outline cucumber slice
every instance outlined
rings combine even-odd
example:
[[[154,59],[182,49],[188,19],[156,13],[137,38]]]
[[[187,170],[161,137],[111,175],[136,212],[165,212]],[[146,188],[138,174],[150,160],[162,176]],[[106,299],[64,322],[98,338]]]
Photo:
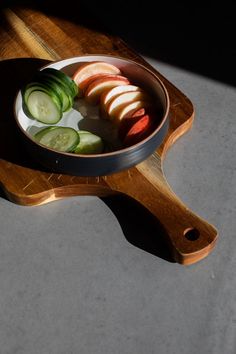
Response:
[[[46,93],[50,94],[50,88],[45,86],[38,82],[32,82],[28,84],[22,89],[22,94],[25,104],[27,104],[28,98],[30,94],[34,91],[39,90],[37,91],[42,91]]]
[[[22,106],[26,115],[39,121],[46,124],[56,124],[61,118],[63,113],[71,109],[74,102],[74,97],[78,94],[78,89],[74,81],[68,76],[59,70],[51,68],[46,68],[35,75],[32,82],[28,83],[21,91],[23,100]]]
[[[32,117],[41,122],[47,124],[56,124],[61,119],[62,115],[62,111],[60,105],[60,101],[59,103],[55,96],[52,96],[47,93],[43,91],[35,90],[29,94],[26,104],[28,110]]]
[[[74,93],[70,90],[70,87],[60,80],[54,75],[47,73],[43,72],[38,73],[38,80],[44,84],[48,85],[56,92],[57,92],[60,97],[62,102],[63,112],[67,111],[72,108],[74,101],[74,96],[73,98]]]
[[[67,75],[61,71],[53,68],[46,68],[41,71],[41,72],[45,74],[49,74],[54,76],[56,78],[62,83],[70,89],[71,93],[71,94],[73,98],[78,95],[78,88],[74,81]]]
[[[56,126],[49,126],[45,128],[44,128],[37,132],[34,136],[34,138],[36,142],[40,142],[41,138],[48,132],[51,130],[59,128]]]
[[[66,92],[66,88],[61,85],[62,84],[55,82],[57,81],[53,78],[46,75],[42,75],[40,78],[40,83],[49,87],[50,91],[55,94],[57,94],[61,102],[62,106],[62,111],[64,112],[72,108],[73,102],[73,100],[71,96]]]
[[[69,152],[74,150],[74,149],[78,144],[80,139],[78,134],[76,130],[72,128],[68,127],[47,127],[35,134],[35,140],[44,145],[50,148],[60,151],[65,152]]]
[[[74,151],[74,153],[79,154],[99,154],[103,152],[104,146],[102,139],[98,136],[94,134],[87,131],[78,131],[79,138],[80,138],[79,142]]]
[[[58,107],[62,108],[62,102],[61,97],[58,92],[58,90],[57,92],[53,86],[46,82],[32,82],[28,84],[27,84],[25,88],[22,91],[23,100],[27,106],[29,95],[34,91],[42,91],[46,93],[54,99],[58,105]]]

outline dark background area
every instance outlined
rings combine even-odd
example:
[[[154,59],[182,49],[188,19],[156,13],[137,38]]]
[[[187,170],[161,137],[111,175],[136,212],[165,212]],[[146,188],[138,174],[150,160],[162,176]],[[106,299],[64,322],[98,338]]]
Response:
[[[129,45],[141,54],[191,71],[236,86],[236,78],[235,64],[236,60],[235,33],[235,15],[233,1],[216,2],[212,1],[199,2],[185,1],[168,2],[158,1],[137,1],[131,0],[107,1],[81,0],[75,1],[67,0],[63,2],[58,0],[38,1],[13,1],[1,1],[1,7],[12,5],[27,6],[40,9],[46,12],[69,19],[77,23],[103,31],[113,35],[117,35],[124,39]]]

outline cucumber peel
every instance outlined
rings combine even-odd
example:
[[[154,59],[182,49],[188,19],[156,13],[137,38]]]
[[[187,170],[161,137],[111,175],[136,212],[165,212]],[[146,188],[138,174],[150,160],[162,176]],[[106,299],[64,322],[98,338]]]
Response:
[[[72,152],[79,142],[79,136],[76,130],[72,128],[68,127],[47,127],[35,134],[35,140],[39,143],[55,150],[63,152]]]
[[[57,124],[62,117],[63,113],[70,110],[73,106],[74,100],[78,93],[78,89],[74,81],[64,73],[59,70],[51,68],[46,68],[45,70],[39,71],[29,83],[21,90],[23,102],[22,105],[25,114],[31,118],[33,118],[45,124]]]

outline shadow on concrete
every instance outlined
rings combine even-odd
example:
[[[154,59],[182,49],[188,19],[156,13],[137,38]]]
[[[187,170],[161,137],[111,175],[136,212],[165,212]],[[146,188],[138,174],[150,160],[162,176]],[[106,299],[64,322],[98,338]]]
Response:
[[[142,205],[126,195],[120,194],[107,197],[101,198],[104,202],[113,212],[119,222],[125,237],[131,244],[143,250],[169,262],[174,262],[167,240],[168,240],[168,235],[163,225]]]

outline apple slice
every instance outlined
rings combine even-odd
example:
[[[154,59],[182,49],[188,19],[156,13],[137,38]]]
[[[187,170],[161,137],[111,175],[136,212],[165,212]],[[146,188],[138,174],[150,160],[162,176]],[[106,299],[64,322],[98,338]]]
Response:
[[[120,85],[102,93],[102,94],[100,98],[100,113],[101,117],[106,118],[104,119],[109,119],[109,117],[107,113],[107,106],[112,99],[116,96],[122,93],[127,92],[139,91],[141,89],[137,86],[133,85]]]
[[[120,140],[123,140],[126,135],[132,126],[142,117],[147,113],[145,108],[138,108],[140,109],[135,109],[129,112],[120,122],[119,128],[118,129],[118,133]]]
[[[79,87],[80,83],[92,76],[99,74],[111,74],[120,75],[121,71],[115,66],[111,64],[105,62],[93,61],[94,62],[85,63],[78,68],[75,72],[72,78]]]
[[[149,98],[147,94],[143,91],[142,90],[138,90],[138,91],[125,92],[116,96],[111,100],[109,102],[107,105],[106,110],[109,117],[112,120],[116,118],[116,113],[125,105],[127,105],[127,103],[132,102],[139,100],[148,100]]]
[[[88,87],[94,80],[106,77],[109,75],[116,75],[114,74],[109,74],[105,73],[107,74],[98,74],[92,75],[81,82],[80,83],[78,86],[79,90],[78,95],[79,97],[83,97],[85,93],[85,92]]]
[[[135,100],[132,102],[128,102],[121,106],[119,110],[117,110],[114,118],[113,121],[117,126],[119,126],[122,120],[122,119],[138,109],[143,108],[145,109],[153,106],[153,103],[149,100]]]
[[[121,85],[116,87],[115,87],[108,91],[103,93],[101,96],[101,105],[106,106],[109,101],[116,96],[122,93],[127,92],[140,91],[140,89],[138,86],[132,85]]]
[[[132,125],[125,137],[123,142],[125,146],[130,146],[135,144],[139,142],[145,138],[150,134],[153,129],[153,123],[151,118],[150,115],[146,114],[147,115],[142,116],[137,122]]]
[[[126,118],[129,119],[129,117],[131,118],[135,118],[143,116],[146,113],[145,108],[141,107],[143,108],[140,108],[136,110],[130,112],[123,118],[126,119]]]
[[[128,85],[129,81],[126,77],[118,75],[107,75],[107,76],[93,80],[89,86],[87,88],[85,92],[85,100],[91,104],[97,104],[99,100],[102,93],[116,86],[121,85]]]
[[[125,106],[129,103],[140,99],[141,97],[142,99],[143,92],[139,89],[138,91],[124,92],[115,96],[115,97],[110,100],[109,101],[106,105],[105,110],[107,115],[111,120],[115,119],[117,111],[118,113],[120,109]]]

